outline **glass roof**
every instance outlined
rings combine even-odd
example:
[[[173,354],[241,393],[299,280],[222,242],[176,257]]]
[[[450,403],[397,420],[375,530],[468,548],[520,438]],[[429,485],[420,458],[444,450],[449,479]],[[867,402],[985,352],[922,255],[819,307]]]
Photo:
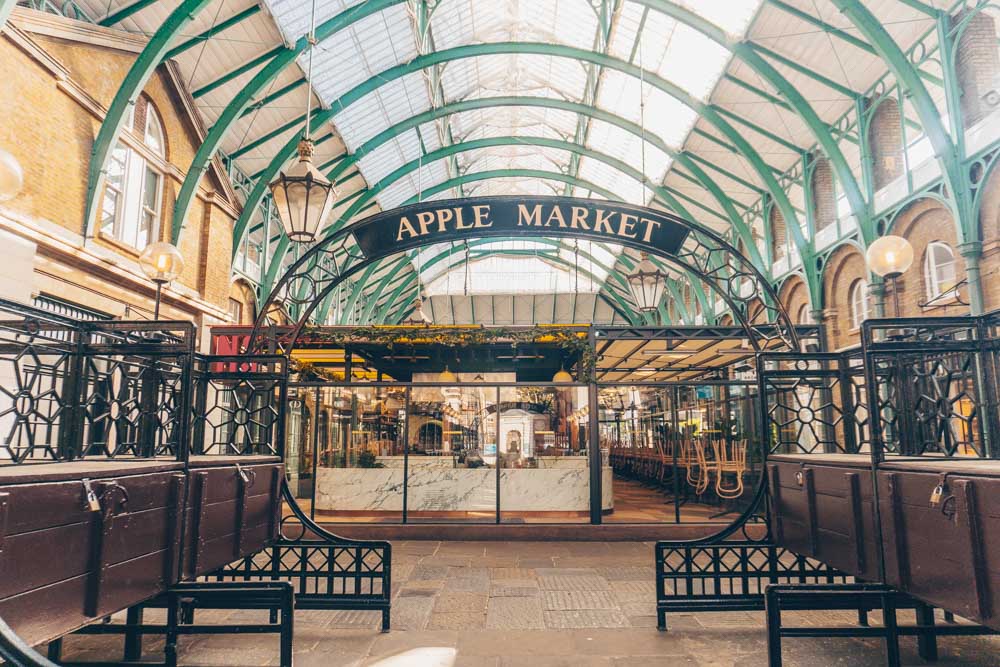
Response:
[[[659,89],[623,73],[567,57],[520,53],[482,55],[455,60],[398,78],[378,81],[377,75],[426,53],[468,45],[511,42],[554,44],[602,52],[657,74],[698,100],[706,100],[729,61],[730,53],[693,29],[639,3],[625,0],[605,23],[590,0],[439,0],[430,11],[427,34],[419,35],[414,3],[400,3],[363,19],[319,44],[314,51],[313,87],[324,106],[331,107],[340,97],[371,79],[379,84],[333,116],[333,124],[351,153],[384,130],[415,115],[453,102],[494,97],[546,98],[594,106],[642,128],[639,135],[608,122],[570,111],[507,103],[502,106],[447,115],[393,137],[358,160],[358,168],[371,188],[397,169],[447,145],[498,137],[535,138],[577,143],[594,156],[512,140],[499,145],[462,151],[446,159],[429,160],[377,192],[375,199],[383,210],[422,198],[417,192],[434,187],[433,198],[511,194],[564,194],[595,197],[586,184],[566,184],[565,178],[577,178],[629,203],[648,204],[653,193],[641,181],[597,157],[599,153],[645,174],[651,183],[662,183],[672,159],[647,141],[644,152],[641,132],[679,150],[697,118],[696,112]],[[550,259],[551,245],[535,256],[499,251],[483,256],[471,253],[472,279],[467,287],[462,266],[448,271],[443,261],[420,275],[429,292],[550,292],[575,287],[575,271]],[[736,37],[742,36],[762,0],[680,0],[676,3],[697,13]],[[264,0],[289,44],[308,30],[310,3],[299,0]],[[357,2],[318,0],[317,23]],[[424,250],[414,266],[423,266],[432,255],[448,247]],[[586,271],[602,282],[608,271],[591,266]],[[558,177],[542,180],[524,173],[553,172]],[[435,187],[461,177],[463,185]],[[606,266],[614,266],[614,255],[608,256]],[[475,178],[488,171],[490,179]]]

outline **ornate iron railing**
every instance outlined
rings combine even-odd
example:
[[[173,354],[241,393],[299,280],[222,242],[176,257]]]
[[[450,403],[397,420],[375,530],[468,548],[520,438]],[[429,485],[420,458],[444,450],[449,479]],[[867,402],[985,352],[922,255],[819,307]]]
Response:
[[[280,537],[271,547],[233,563],[207,578],[222,581],[281,580],[291,582],[295,588],[295,606],[299,609],[369,610],[381,613],[381,630],[389,631],[391,598],[391,543],[384,541],[362,541],[345,539],[328,532],[309,518],[292,498],[286,485],[283,492],[292,514],[282,520]]]

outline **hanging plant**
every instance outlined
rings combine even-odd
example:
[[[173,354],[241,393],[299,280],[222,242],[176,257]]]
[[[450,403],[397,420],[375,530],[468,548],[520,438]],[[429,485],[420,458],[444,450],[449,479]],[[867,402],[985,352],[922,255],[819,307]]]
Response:
[[[329,327],[306,325],[299,339],[335,347],[343,347],[353,344],[371,344],[384,346],[392,353],[397,345],[439,345],[451,348],[461,348],[489,344],[508,343],[515,352],[520,345],[532,343],[553,344],[569,355],[579,355],[580,379],[591,377],[596,367],[596,354],[585,332],[579,328],[561,327],[450,327],[428,326],[415,329],[411,327],[359,326],[355,327]],[[299,362],[295,370],[305,367],[308,372],[320,372],[312,365]]]

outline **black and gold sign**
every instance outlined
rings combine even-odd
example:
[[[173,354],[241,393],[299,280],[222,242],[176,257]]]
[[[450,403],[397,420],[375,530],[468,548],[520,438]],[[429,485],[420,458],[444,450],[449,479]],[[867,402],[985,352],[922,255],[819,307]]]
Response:
[[[587,199],[556,197],[524,197],[503,196],[428,202],[400,208],[378,214],[353,226],[354,237],[367,258],[377,257],[428,244],[485,237],[570,237],[615,243],[646,249],[652,253],[671,255],[680,251],[689,230],[689,223],[668,213],[625,204]]]

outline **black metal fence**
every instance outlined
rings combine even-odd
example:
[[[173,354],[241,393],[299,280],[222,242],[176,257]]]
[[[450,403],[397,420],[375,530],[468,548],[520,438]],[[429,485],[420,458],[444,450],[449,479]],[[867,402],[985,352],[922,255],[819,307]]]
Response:
[[[215,455],[282,454],[284,425],[281,415],[287,378],[287,360],[282,356],[232,357],[195,353],[196,330],[191,322],[109,321],[76,320],[0,299],[0,462],[14,463],[70,461],[82,458],[142,459],[161,457],[186,462],[190,455]]]

